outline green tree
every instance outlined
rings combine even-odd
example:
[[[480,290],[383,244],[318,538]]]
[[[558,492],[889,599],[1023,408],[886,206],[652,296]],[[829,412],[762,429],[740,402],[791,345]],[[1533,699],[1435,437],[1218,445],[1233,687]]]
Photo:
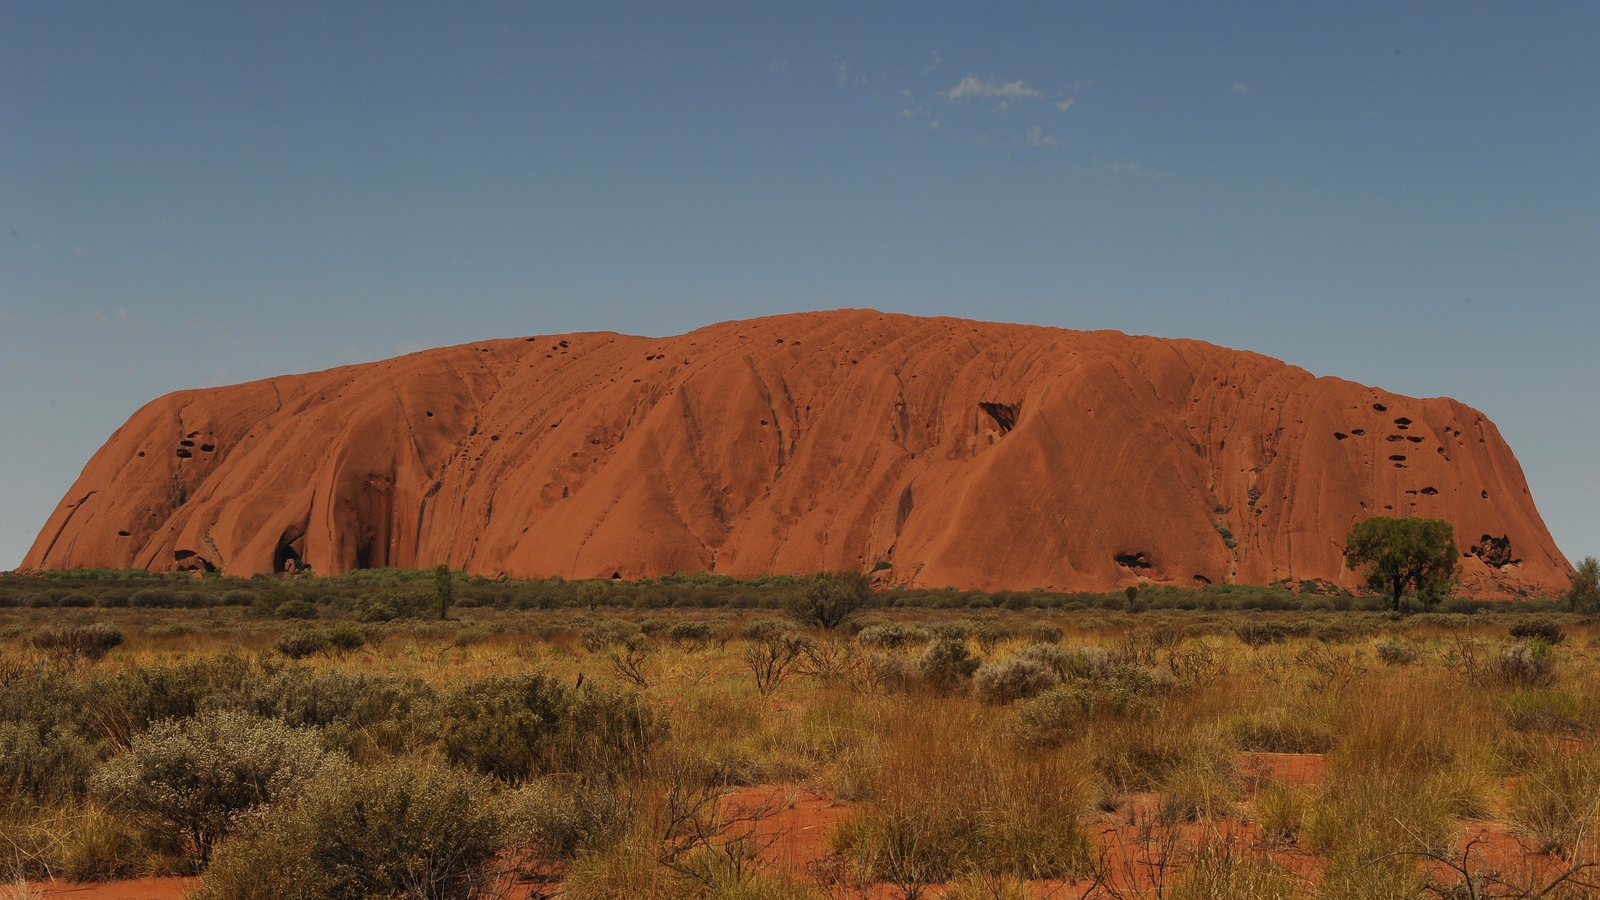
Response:
[[[444,620],[450,607],[453,603],[453,576],[447,563],[441,563],[434,569],[435,586],[440,620]]]
[[[590,581],[585,583],[579,588],[578,597],[580,604],[592,610],[601,605],[606,599],[609,592],[608,585],[601,581]]]
[[[1565,597],[1574,612],[1600,612],[1600,561],[1592,556],[1584,558],[1569,576],[1570,585]]]
[[[1347,536],[1345,562],[1353,568],[1369,567],[1367,577],[1370,588],[1391,591],[1393,608],[1398,611],[1403,593],[1409,587],[1416,590],[1426,609],[1437,603],[1454,584],[1459,568],[1459,551],[1454,539],[1452,526],[1447,521],[1436,519],[1375,517],[1355,524]]]
[[[790,615],[800,622],[830,630],[846,622],[867,605],[871,597],[870,582],[865,574],[858,572],[821,572],[810,577],[800,592],[790,598],[786,605]]]

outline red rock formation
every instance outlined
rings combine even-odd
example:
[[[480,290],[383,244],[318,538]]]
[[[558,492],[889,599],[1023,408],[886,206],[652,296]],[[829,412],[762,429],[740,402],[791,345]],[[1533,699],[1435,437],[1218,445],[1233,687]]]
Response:
[[[895,582],[980,589],[1105,589],[1145,580],[1182,585],[1322,579],[1352,587],[1358,580],[1342,566],[1341,542],[1352,522],[1377,514],[1441,517],[1453,523],[1464,551],[1476,543],[1495,566],[1469,555],[1466,586],[1475,593],[1560,590],[1569,566],[1548,535],[1511,451],[1485,416],[1452,399],[1410,399],[1202,342],[846,310],[725,323],[662,340],[601,332],[483,342],[317,373],[168,395],[145,406],[96,454],[37,539],[23,567],[219,568],[238,576],[275,571],[296,559],[327,575],[370,566],[451,566],[487,575],[631,578],[704,569],[737,575],[890,566]]]

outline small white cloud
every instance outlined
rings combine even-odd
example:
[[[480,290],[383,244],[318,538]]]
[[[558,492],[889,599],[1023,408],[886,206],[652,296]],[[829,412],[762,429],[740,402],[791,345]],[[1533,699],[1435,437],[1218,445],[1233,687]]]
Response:
[[[129,313],[127,309],[118,307],[115,311],[116,316],[120,319],[124,321],[128,320]]]
[[[1232,92],[1243,93],[1248,93],[1249,89],[1247,85],[1241,82],[1235,82],[1230,89]]]
[[[935,119],[929,123],[929,128],[936,130],[940,128],[941,124],[939,120]]]
[[[994,109],[994,111],[1001,112],[1007,111],[1009,107],[1008,101],[1000,101]]]
[[[842,62],[837,62],[834,67],[834,71],[838,84],[846,84],[849,79],[849,64]]]
[[[975,142],[981,145],[986,145],[989,140],[988,134],[979,134],[974,136]]]
[[[1042,127],[1036,126],[1023,137],[1031,146],[1040,147],[1049,147],[1056,148],[1060,146],[1060,142],[1055,137],[1042,133]]]
[[[923,74],[930,74],[936,69],[942,60],[939,53],[935,50],[931,52],[931,63],[927,68],[923,70]]]
[[[914,118],[926,115],[926,109],[920,105],[914,105],[911,107],[900,111],[895,115],[905,118]]]
[[[1120,174],[1131,174],[1135,175],[1147,173],[1142,170],[1137,162],[1129,161],[1112,163],[1110,169],[1113,173]]]
[[[974,97],[996,97],[1012,100],[1045,97],[1042,93],[1026,86],[1022,80],[1006,83],[999,83],[992,77],[981,81],[973,75],[968,75],[955,87],[941,95],[952,100]]]
[[[1058,102],[1055,105],[1058,110],[1064,112],[1070,109],[1075,103],[1075,98],[1069,98]]]

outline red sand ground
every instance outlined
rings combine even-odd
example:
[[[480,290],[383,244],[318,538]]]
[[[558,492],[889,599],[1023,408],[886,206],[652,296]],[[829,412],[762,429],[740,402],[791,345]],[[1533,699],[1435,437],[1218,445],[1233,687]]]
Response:
[[[164,396],[141,409],[96,454],[39,535],[22,567],[219,568],[236,576],[275,571],[296,560],[325,575],[368,566],[431,566],[441,562],[481,575],[637,578],[703,570],[740,576],[868,568],[888,562],[882,581],[931,588],[1105,590],[1147,581],[1179,585],[1323,580],[1353,587],[1340,547],[1352,521],[1383,513],[1448,519],[1465,553],[1464,590],[1473,595],[1561,591],[1569,566],[1541,521],[1513,452],[1482,413],[1448,398],[1415,399],[1308,372],[1261,355],[1189,341],[844,310],[731,322],[664,339],[597,333],[480,342],[364,365]]]

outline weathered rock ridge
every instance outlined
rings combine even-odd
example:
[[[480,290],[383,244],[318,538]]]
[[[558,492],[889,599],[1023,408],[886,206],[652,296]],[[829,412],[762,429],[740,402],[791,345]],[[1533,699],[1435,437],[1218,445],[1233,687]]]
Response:
[[[1359,580],[1342,566],[1342,540],[1353,521],[1379,514],[1443,517],[1456,527],[1469,592],[1559,591],[1569,567],[1542,523],[1511,450],[1484,415],[1450,398],[1411,399],[1202,342],[846,310],[723,323],[667,339],[591,333],[480,342],[328,371],[168,395],[141,408],[94,456],[34,543],[23,568],[214,568],[242,576],[304,564],[325,575],[364,567],[449,565],[487,575],[631,578],[704,570],[740,575],[889,566],[893,582],[978,589],[1104,589],[1145,581],[1183,585],[1320,579],[1353,587]]]

